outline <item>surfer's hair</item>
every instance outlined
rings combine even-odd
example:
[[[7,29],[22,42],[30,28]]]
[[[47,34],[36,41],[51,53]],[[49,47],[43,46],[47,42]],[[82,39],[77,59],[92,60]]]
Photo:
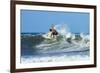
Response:
[[[49,30],[52,31],[52,29]]]

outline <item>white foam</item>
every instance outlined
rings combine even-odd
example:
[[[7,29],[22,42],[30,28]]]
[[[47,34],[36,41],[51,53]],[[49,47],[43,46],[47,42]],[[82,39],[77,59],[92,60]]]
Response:
[[[78,55],[72,56],[68,56],[64,55],[62,56],[56,56],[48,57],[50,56],[46,57],[34,57],[36,58],[32,57],[26,58],[25,57],[21,58],[21,63],[30,63],[43,62],[60,62],[73,61],[81,61],[86,60],[84,61],[89,60],[89,56],[85,56],[87,55],[83,56]]]

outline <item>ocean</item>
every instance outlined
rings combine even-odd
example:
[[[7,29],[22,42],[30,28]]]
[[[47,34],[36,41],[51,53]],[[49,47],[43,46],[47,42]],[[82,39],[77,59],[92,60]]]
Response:
[[[41,35],[45,35],[45,33],[21,33],[21,63],[38,63],[42,62],[40,63],[45,62],[58,62],[73,61],[80,61],[89,60],[90,54],[90,47],[89,42],[90,44],[89,34],[73,33],[69,34],[71,35],[70,37],[66,36],[62,35],[64,36],[60,36],[56,39],[58,40],[53,41],[55,40],[46,39]],[[68,35],[67,33],[66,35]]]

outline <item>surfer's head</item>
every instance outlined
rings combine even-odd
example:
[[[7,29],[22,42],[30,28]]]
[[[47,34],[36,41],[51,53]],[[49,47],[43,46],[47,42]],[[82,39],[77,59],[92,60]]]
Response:
[[[49,30],[52,31],[52,29]]]

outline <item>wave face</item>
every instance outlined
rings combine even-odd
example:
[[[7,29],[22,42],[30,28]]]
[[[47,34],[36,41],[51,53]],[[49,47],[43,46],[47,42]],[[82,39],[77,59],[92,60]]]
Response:
[[[71,33],[64,28],[65,27],[59,28],[58,28],[59,26],[54,27],[56,28],[56,29],[59,33],[59,35],[56,40],[52,40],[43,38],[42,35],[44,35],[44,33],[23,33],[21,36],[21,63],[26,63],[33,62],[31,63],[38,62],[52,62],[57,61],[55,62],[61,61],[61,62],[63,61],[74,60],[72,61],[76,60],[74,61],[79,60],[88,60],[89,58],[90,45],[89,42],[90,44],[89,34],[77,33],[78,34],[72,33]]]

